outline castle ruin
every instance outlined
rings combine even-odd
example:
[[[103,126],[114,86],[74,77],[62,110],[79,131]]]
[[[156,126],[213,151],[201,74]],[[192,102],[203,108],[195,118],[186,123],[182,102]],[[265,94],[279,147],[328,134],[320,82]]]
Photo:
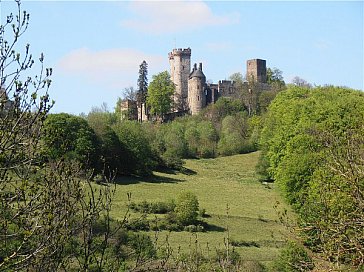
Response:
[[[215,103],[219,97],[235,97],[238,91],[234,81],[228,80],[221,80],[216,83],[207,83],[205,74],[203,72],[202,63],[194,64],[191,71],[191,48],[180,49],[173,49],[168,55],[171,79],[175,86],[175,92],[173,98],[174,106],[170,115],[173,120],[173,116],[180,116],[186,113],[194,115],[198,114],[201,110],[210,104]],[[248,82],[254,82],[260,84],[263,89],[266,89],[267,75],[266,60],[260,59],[252,59],[247,61],[246,78],[247,81],[243,84],[248,84]],[[138,108],[136,112],[141,111]],[[127,106],[131,104],[123,104]],[[149,119],[147,115],[146,119]],[[144,119],[139,121],[145,121]],[[130,110],[129,108],[125,110]]]
[[[191,115],[197,114],[209,104],[216,102],[219,97],[232,97],[237,94],[237,89],[233,81],[227,80],[221,80],[216,84],[206,82],[206,77],[203,72],[202,63],[194,64],[192,70],[190,70],[191,59],[191,48],[183,49],[179,49],[174,49],[168,54],[169,58],[171,79],[176,86],[174,100],[177,104],[187,104],[187,109]],[[246,79],[250,82],[255,82],[264,85],[267,81],[267,77],[266,60],[258,59],[247,60],[247,68]],[[185,108],[177,107],[175,111],[185,110]]]

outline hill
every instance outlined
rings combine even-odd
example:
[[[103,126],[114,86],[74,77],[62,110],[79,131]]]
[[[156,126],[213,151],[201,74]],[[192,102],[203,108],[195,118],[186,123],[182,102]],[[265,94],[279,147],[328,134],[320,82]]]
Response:
[[[282,203],[281,197],[273,184],[264,185],[259,182],[255,174],[255,167],[260,152],[255,152],[249,154],[221,157],[214,159],[186,160],[183,173],[179,172],[154,172],[154,176],[150,178],[143,178],[125,177],[117,180],[116,194],[113,206],[112,215],[115,219],[122,219],[127,209],[127,193],[131,193],[131,198],[133,202],[149,201],[148,202],[166,201],[170,199],[175,199],[180,191],[190,191],[198,197],[200,207],[206,210],[208,217],[203,219],[212,227],[206,232],[191,233],[186,231],[178,232],[171,232],[163,231],[158,233],[158,240],[160,244],[166,241],[167,235],[169,245],[175,251],[188,252],[197,240],[199,249],[205,254],[216,253],[216,250],[227,250],[224,241],[230,240],[230,249],[234,248],[231,244],[236,245],[235,249],[245,261],[257,261],[267,264],[276,258],[280,247],[284,246],[286,231],[279,221],[274,205],[278,202]],[[131,213],[130,217],[138,217],[138,213]],[[155,233],[149,232],[154,237]]]

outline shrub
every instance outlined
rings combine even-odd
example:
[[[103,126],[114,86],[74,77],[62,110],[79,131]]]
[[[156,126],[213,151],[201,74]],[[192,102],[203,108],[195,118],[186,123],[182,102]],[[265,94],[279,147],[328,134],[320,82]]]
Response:
[[[289,242],[283,249],[280,254],[278,258],[274,263],[274,271],[285,272],[305,271],[309,271],[313,269],[314,265],[311,258],[308,255],[304,248],[300,246],[293,242]]]
[[[156,257],[156,250],[151,239],[147,234],[135,233],[129,233],[127,241],[127,244],[134,250],[134,254],[138,256],[137,257],[142,259],[143,260],[148,259],[152,259]]]
[[[231,239],[230,243],[232,246],[239,247],[255,247],[259,248],[260,246],[257,242],[253,241],[238,241]]]
[[[137,203],[133,202],[129,204],[129,208],[134,211],[143,213],[154,214],[165,214],[174,211],[175,207],[175,204],[173,200],[166,202],[158,201],[160,202],[148,202],[145,200],[141,201],[143,202]]]
[[[144,216],[141,217],[137,219],[132,219],[126,223],[126,227],[128,230],[139,231],[146,231],[150,230],[150,228],[148,219]]]
[[[150,213],[159,214],[165,214],[174,211],[176,205],[175,204],[173,200],[172,200],[168,202],[161,202],[150,203],[150,210],[149,208]]]
[[[181,225],[185,226],[189,225],[193,225],[197,220],[199,205],[198,201],[197,196],[190,192],[183,192],[181,193],[180,193],[177,199],[175,211],[177,219],[177,220]]]
[[[185,226],[183,229],[184,231],[191,232],[204,232],[205,230],[203,226],[201,225],[187,225],[189,226]]]

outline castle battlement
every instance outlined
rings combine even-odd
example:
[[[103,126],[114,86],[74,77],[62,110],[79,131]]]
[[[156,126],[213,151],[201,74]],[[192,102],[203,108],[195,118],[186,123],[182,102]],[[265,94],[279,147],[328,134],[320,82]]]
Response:
[[[175,85],[174,104],[175,102],[174,112],[184,112],[189,111],[192,115],[196,114],[209,104],[216,102],[219,97],[234,97],[238,96],[236,83],[232,80],[220,80],[214,84],[210,84],[206,82],[206,77],[202,70],[202,63],[194,64],[191,71],[191,48],[181,49],[183,48],[174,48],[168,55],[169,59],[171,80]],[[267,77],[266,60],[260,59],[252,59],[247,61],[247,78],[249,81],[256,82],[262,85],[266,83]]]
[[[168,55],[170,60],[174,58],[176,56],[181,56],[190,57],[191,55],[191,49],[189,48],[185,49],[180,48],[176,49],[173,49]]]

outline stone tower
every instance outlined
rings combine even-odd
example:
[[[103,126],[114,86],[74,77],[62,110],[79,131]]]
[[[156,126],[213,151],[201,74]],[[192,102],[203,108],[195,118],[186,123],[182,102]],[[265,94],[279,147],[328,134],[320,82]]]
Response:
[[[266,60],[258,59],[252,59],[247,61],[247,73],[246,78],[248,81],[252,81],[260,83],[266,83],[267,81],[267,77]]]
[[[171,79],[176,86],[174,100],[175,104],[180,104],[184,102],[182,101],[187,101],[188,93],[188,82],[191,66],[191,61],[190,63],[191,55],[191,48],[184,49],[178,48],[180,49],[174,49],[168,54],[169,58],[170,69]]]
[[[195,63],[192,71],[189,77],[188,84],[188,102],[190,113],[193,115],[198,114],[206,105],[206,78],[202,70],[202,63],[200,63],[198,69],[196,64]]]

